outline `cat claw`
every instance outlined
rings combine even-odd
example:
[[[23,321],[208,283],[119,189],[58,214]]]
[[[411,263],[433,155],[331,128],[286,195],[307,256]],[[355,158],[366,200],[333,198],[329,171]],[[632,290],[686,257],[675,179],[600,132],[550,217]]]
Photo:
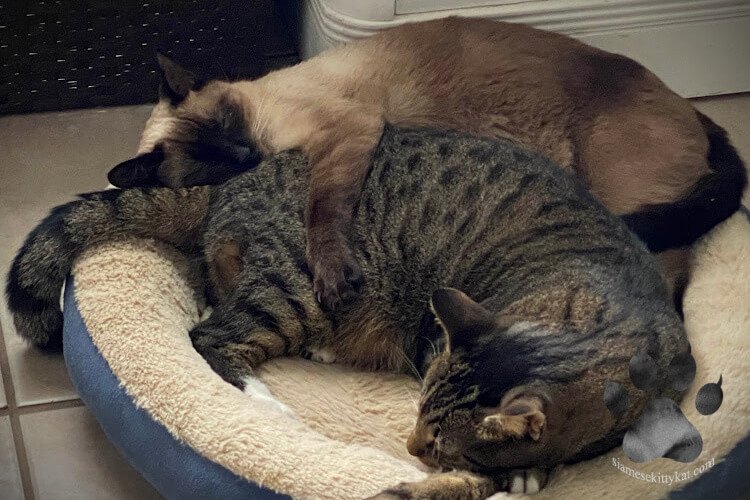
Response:
[[[338,256],[338,258],[329,258],[324,262],[318,261],[313,264],[313,288],[317,301],[327,310],[334,311],[356,298],[358,294],[355,288],[362,280],[362,273],[358,264],[351,256]]]
[[[310,347],[305,349],[304,349],[301,355],[304,358],[316,362],[326,364],[333,364],[336,360],[336,353],[328,349],[322,348],[318,348]]]

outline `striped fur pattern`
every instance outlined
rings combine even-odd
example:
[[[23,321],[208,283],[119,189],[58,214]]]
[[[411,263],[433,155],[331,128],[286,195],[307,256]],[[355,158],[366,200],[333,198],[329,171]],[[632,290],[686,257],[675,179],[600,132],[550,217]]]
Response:
[[[236,386],[266,359],[322,349],[333,353],[339,362],[364,368],[426,372],[420,416],[408,449],[427,462],[497,477],[511,468],[552,465],[593,455],[615,445],[654,392],[636,391],[628,378],[628,361],[637,351],[647,352],[664,371],[672,357],[689,347],[655,260],[621,222],[602,207],[574,179],[541,156],[506,142],[426,130],[401,130],[387,127],[378,148],[348,235],[364,274],[359,298],[334,312],[322,310],[314,295],[305,256],[304,201],[309,191],[303,154],[286,151],[263,161],[256,170],[216,187],[138,189],[94,194],[59,208],[32,233],[13,264],[6,293],[20,334],[41,345],[59,344],[59,324],[45,319],[52,312],[60,285],[74,257],[87,245],[126,235],[155,237],[174,243],[204,259],[217,301],[213,314],[189,332],[194,346],[223,378]],[[631,410],[616,419],[604,406],[602,394],[605,380],[620,382],[630,392]],[[495,480],[470,487],[486,495],[486,485],[503,483]],[[430,298],[441,324],[437,324],[429,307]],[[437,296],[444,286],[460,290]]]

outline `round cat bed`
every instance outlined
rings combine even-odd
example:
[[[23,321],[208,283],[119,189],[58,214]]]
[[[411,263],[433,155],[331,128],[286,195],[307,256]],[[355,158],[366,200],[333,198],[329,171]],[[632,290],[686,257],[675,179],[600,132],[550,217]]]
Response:
[[[406,452],[404,442],[415,420],[419,383],[405,376],[383,373],[361,373],[336,365],[325,365],[298,359],[278,360],[265,364],[244,393],[222,381],[193,349],[186,332],[201,316],[201,297],[186,259],[166,245],[141,240],[106,245],[87,252],[77,263],[66,290],[64,345],[66,361],[73,382],[107,435],[132,465],[167,498],[274,498],[286,496],[305,498],[364,498],[398,482],[422,480],[429,472]],[[698,250],[693,280],[685,298],[686,322],[698,368],[697,378],[682,404],[683,411],[703,436],[703,453],[689,465],[662,459],[642,464],[630,463],[620,448],[593,460],[561,468],[537,498],[601,498],[662,497],[672,492],[681,498],[697,498],[689,493],[694,486],[717,493],[728,484],[727,474],[718,474],[724,458],[750,430],[750,359],[747,355],[750,339],[750,224],[745,214],[738,213],[705,238]],[[723,376],[724,403],[712,416],[701,416],[694,407],[695,393],[702,385]],[[650,474],[673,477],[672,483],[643,480]],[[616,467],[617,463],[644,475],[637,477]]]

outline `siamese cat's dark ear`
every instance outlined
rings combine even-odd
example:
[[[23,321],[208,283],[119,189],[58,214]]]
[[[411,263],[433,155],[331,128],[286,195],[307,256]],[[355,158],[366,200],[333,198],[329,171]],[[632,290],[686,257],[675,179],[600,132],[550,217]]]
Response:
[[[118,188],[146,187],[158,185],[158,169],[164,159],[164,154],[160,147],[150,152],[138,156],[117,165],[110,170],[107,176],[110,183]]]
[[[161,81],[159,89],[160,98],[165,98],[176,104],[185,99],[191,90],[195,90],[198,86],[198,79],[195,74],[161,53],[157,53],[157,59],[161,73]]]
[[[431,309],[448,336],[449,346],[453,348],[470,340],[494,324],[494,315],[489,311],[462,292],[452,288],[442,288],[433,292],[431,300]]]

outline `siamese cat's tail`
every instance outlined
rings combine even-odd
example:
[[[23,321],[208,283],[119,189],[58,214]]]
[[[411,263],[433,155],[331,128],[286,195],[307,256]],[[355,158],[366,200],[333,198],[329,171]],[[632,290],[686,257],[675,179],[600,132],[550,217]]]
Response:
[[[212,188],[207,186],[174,190],[166,188],[111,190],[80,195],[81,199],[56,207],[29,235],[13,261],[7,278],[6,293],[8,304],[18,334],[42,349],[59,350],[62,345],[63,316],[60,309],[60,297],[61,289],[75,259],[85,249],[95,244],[133,237],[154,238],[183,247],[199,241],[199,232],[207,214]]]
[[[630,229],[644,241],[650,250],[656,252],[691,244],[714,227],[729,217],[740,208],[742,195],[747,182],[747,173],[744,165],[737,152],[728,139],[726,131],[705,115],[696,111],[709,141],[707,161],[712,171],[698,181],[692,192],[684,199],[674,203],[654,204],[639,212],[625,215],[623,219]]]

